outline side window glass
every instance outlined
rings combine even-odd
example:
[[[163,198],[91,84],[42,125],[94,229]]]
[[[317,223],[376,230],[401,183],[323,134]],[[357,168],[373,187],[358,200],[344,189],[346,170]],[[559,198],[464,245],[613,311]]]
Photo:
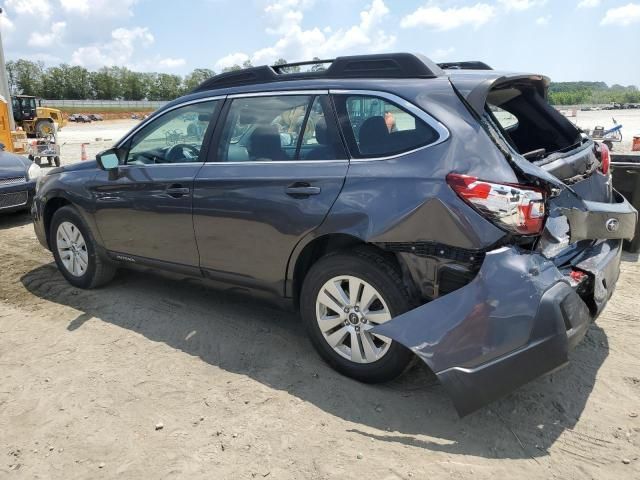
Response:
[[[438,133],[423,121],[392,102],[385,99],[373,96],[357,95],[340,95],[335,97],[336,105],[341,122],[352,156],[359,158],[366,158],[386,156],[405,152],[435,142],[439,137]]]
[[[508,130],[512,130],[518,127],[518,120],[516,116],[505,110],[499,107],[493,105],[489,105],[489,107],[498,122],[503,129]]]
[[[164,114],[149,123],[132,138],[127,156],[126,163],[132,165],[163,164],[172,163],[198,162],[204,139],[205,133],[219,106],[220,101],[210,101],[183,106]]]
[[[226,162],[273,161],[284,161],[297,159],[297,147],[301,136],[307,136],[307,129],[303,129],[310,105],[312,97],[307,95],[282,95],[278,96],[250,97],[233,99],[227,114],[218,149],[218,161]]]
[[[317,96],[314,101],[309,114],[300,145],[300,149],[299,158],[303,160],[339,160],[347,158],[337,127],[333,119],[330,102],[328,96]]]

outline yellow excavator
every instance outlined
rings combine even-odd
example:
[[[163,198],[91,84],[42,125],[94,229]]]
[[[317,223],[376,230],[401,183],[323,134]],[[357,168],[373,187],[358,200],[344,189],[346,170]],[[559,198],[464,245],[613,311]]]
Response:
[[[28,137],[33,138],[45,138],[57,131],[63,128],[66,123],[60,110],[46,107],[41,107],[36,105],[36,97],[25,95],[16,95],[12,97],[12,104],[13,114],[16,125],[22,128]]]
[[[0,95],[0,150],[21,154],[27,154],[29,159],[40,165],[43,159],[48,160],[49,165],[53,165],[60,166],[60,149],[56,139],[56,131],[52,130],[53,133],[43,135],[36,140],[29,140],[25,131],[21,130],[12,131],[11,126],[9,109],[6,101],[2,95]]]

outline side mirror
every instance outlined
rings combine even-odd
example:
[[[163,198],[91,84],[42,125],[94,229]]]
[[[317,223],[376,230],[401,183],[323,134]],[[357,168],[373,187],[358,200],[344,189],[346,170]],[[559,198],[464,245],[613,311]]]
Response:
[[[106,171],[114,170],[118,168],[119,164],[119,158],[117,149],[113,148],[104,151],[97,154],[96,159],[98,164],[100,168]]]

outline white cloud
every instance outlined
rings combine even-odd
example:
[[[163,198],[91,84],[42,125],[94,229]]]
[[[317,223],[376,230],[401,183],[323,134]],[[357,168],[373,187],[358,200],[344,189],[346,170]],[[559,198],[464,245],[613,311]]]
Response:
[[[468,7],[454,7],[445,9],[435,6],[424,6],[419,8],[415,11],[402,19],[400,25],[405,28],[424,26],[441,31],[449,30],[468,25],[477,28],[485,24],[495,16],[495,8],[485,3],[478,3]]]
[[[600,5],[601,1],[602,0],[582,0],[578,3],[577,7],[580,8],[594,8]]]
[[[547,3],[547,0],[499,0],[499,3],[503,5],[507,10],[523,11],[534,7],[541,6]]]
[[[131,65],[133,54],[137,47],[149,47],[154,41],[154,37],[146,27],[135,27],[130,29],[122,28],[117,28],[111,32],[111,41],[103,44],[96,44],[85,47],[81,47],[74,51],[71,58],[71,63],[75,65],[80,65],[89,68],[95,68],[112,65],[125,66]]]
[[[86,18],[94,18],[98,20],[108,18],[122,19],[124,17],[129,17],[133,15],[132,8],[139,0],[60,0],[63,11],[70,15],[80,15]]]
[[[455,47],[449,47],[447,48],[441,48],[437,49],[429,54],[429,58],[435,61],[439,61],[448,60],[451,54],[455,52]]]
[[[89,12],[89,0],[60,0],[61,5],[64,10],[68,12],[77,12],[85,14]]]
[[[50,48],[56,46],[60,41],[66,30],[66,22],[62,21],[60,22],[54,22],[51,26],[51,30],[45,33],[35,32],[31,33],[27,43],[29,46],[39,48]]]
[[[335,30],[328,27],[315,27],[308,29],[302,28],[303,12],[312,5],[312,1],[298,0],[274,0],[264,9],[268,22],[267,33],[279,37],[273,44],[248,54],[243,52],[235,52],[219,59],[213,67],[217,70],[234,65],[240,65],[248,59],[254,64],[272,63],[279,58],[285,58],[292,61],[311,59],[316,56],[321,58],[344,54],[354,50],[372,52],[388,50],[395,43],[396,37],[386,33],[381,26],[389,11],[383,0],[372,0],[371,4],[360,12],[358,23],[350,27]]]
[[[2,34],[6,34],[14,30],[15,26],[12,20],[4,13],[0,14],[0,32],[2,32]]]
[[[239,52],[235,52],[225,56],[218,60],[214,66],[214,70],[219,70],[236,65],[242,65],[245,61],[249,60],[249,56],[247,54]]]
[[[551,15],[545,15],[547,16],[542,16],[537,18],[535,23],[540,26],[544,26],[548,25],[551,18]]]
[[[51,15],[52,9],[49,0],[7,0],[4,5],[7,11],[9,11],[13,14],[18,15],[27,15],[47,18]]]
[[[627,5],[615,8],[609,9],[602,20],[600,25],[611,25],[626,26],[640,22],[640,4],[632,3],[627,4]]]
[[[158,65],[164,68],[172,69],[183,66],[186,64],[186,60],[183,58],[174,58],[168,57],[162,59],[158,61]]]

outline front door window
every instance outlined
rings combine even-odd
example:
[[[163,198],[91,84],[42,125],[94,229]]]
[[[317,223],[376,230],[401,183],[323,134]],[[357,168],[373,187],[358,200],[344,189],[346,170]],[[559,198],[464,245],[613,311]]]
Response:
[[[136,134],[131,141],[126,161],[127,165],[166,164],[199,162],[205,134],[214,115],[221,102],[216,100],[187,105],[176,109],[164,114],[152,121]]]

